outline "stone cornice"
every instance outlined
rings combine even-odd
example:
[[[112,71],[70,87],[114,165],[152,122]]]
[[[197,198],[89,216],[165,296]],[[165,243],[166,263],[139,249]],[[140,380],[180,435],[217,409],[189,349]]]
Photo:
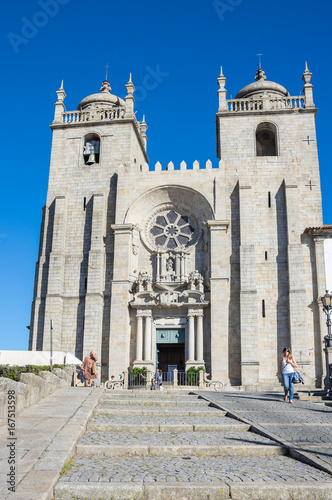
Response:
[[[227,232],[230,223],[229,221],[221,220],[209,220],[205,222],[207,226],[210,230],[211,231],[223,231]]]
[[[139,230],[138,226],[134,225],[136,224],[129,223],[127,224],[112,224],[111,227],[114,232],[114,234],[131,234],[132,230],[136,229]]]

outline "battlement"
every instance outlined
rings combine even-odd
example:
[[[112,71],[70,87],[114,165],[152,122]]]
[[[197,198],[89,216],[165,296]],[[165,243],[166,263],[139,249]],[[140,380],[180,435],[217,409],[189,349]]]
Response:
[[[179,172],[190,171],[219,169],[223,163],[223,160],[219,161],[218,167],[213,167],[212,163],[209,159],[206,163],[204,168],[201,167],[199,162],[197,160],[193,162],[193,165],[191,169],[184,160],[180,164],[180,169],[175,169],[174,162],[169,162],[165,170],[163,170],[160,162],[159,161],[155,164],[154,169],[150,170],[148,164],[146,163],[141,166],[141,172],[160,172],[164,173],[171,172]]]

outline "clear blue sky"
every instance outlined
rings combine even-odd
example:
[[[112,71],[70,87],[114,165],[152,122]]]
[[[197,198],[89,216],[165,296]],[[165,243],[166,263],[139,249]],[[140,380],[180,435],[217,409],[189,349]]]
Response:
[[[6,13],[0,18],[3,72],[1,77],[2,119],[0,224],[0,349],[27,349],[34,276],[35,263],[37,258],[42,207],[46,199],[51,141],[49,125],[53,121],[55,94],[63,78],[67,97],[65,101],[67,110],[75,110],[81,98],[98,91],[105,76],[105,64],[109,63],[109,80],[114,94],[124,97],[130,71],[138,91],[136,107],[139,121],[145,113],[148,126],[148,152],[151,166],[160,161],[164,167],[171,160],[177,165],[183,160],[188,163],[210,159],[216,166],[215,114],[217,110],[217,79],[222,64],[227,81],[228,98],[254,79],[259,51],[263,52],[262,65],[269,80],[277,81],[286,87],[291,95],[298,95],[303,87],[302,76],[306,59],[313,74],[314,102],[319,109],[316,121],[321,172],[324,224],[332,224],[332,211],[329,194],[330,189],[331,99],[331,2],[294,1],[238,0],[170,0],[164,2],[153,0],[93,0],[17,0],[6,4]]]

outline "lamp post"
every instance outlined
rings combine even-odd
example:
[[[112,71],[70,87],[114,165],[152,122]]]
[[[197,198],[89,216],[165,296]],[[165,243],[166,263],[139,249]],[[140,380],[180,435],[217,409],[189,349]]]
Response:
[[[50,369],[52,373],[53,371],[53,319],[51,319],[50,322]]]
[[[326,294],[321,298],[323,306],[323,310],[327,316],[327,320],[326,322],[328,330],[328,334],[324,338],[325,348],[324,348],[326,360],[326,378],[324,382],[326,392],[331,391],[330,368],[329,357],[329,352],[328,348],[332,347],[332,334],[331,329],[332,323],[331,319],[332,307],[332,294],[329,294],[328,290],[326,290]]]

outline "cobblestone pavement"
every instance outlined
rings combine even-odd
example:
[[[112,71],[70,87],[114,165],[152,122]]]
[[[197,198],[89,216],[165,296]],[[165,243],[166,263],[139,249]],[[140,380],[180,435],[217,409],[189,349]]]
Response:
[[[159,425],[166,425],[171,423],[173,425],[183,425],[187,424],[194,425],[200,425],[213,424],[241,426],[241,423],[223,415],[218,415],[218,412],[215,412],[215,415],[206,417],[192,417],[188,416],[178,417],[174,417],[170,411],[167,416],[163,411],[157,418],[153,415],[145,415],[139,417],[139,425],[146,425],[150,424]],[[132,424],[137,417],[128,415],[115,415],[101,414],[91,418],[89,425],[104,424]]]
[[[280,437],[294,436],[296,446],[302,438],[317,435],[317,428],[327,431],[329,427],[330,411],[304,402],[301,407],[306,413],[297,411],[298,404],[286,405],[280,396],[209,392],[192,395],[181,393],[152,394],[147,391],[132,394],[128,391],[104,392],[90,421],[86,432],[77,445],[77,454],[68,470],[61,478],[54,490],[56,499],[89,500],[103,498],[127,500],[137,498],[194,499],[223,498],[264,500],[268,498],[321,499],[332,499],[332,476],[328,473],[329,467],[319,468],[319,460],[322,449],[316,446],[311,452],[312,441],[306,441],[306,450],[313,459],[305,463],[287,455],[288,448],[282,446],[269,436],[269,429]],[[266,435],[248,431],[250,423],[263,422]],[[238,489],[242,483],[248,485],[249,490],[234,490],[235,484]],[[315,434],[310,432],[314,422],[317,426]],[[327,457],[332,449],[326,447],[324,452]],[[250,485],[256,485],[260,488],[258,493]],[[322,432],[319,439],[328,439],[326,435]],[[293,491],[288,493],[289,484],[293,484]],[[291,430],[295,426],[299,431],[298,435]],[[155,490],[148,490],[148,485],[154,485]],[[166,485],[174,489],[165,492]],[[270,489],[266,494],[265,485]],[[242,424],[241,418],[248,420]]]
[[[269,464],[266,468],[266,457],[193,457],[188,458],[184,457],[168,457],[164,458],[146,457],[134,457],[130,459],[123,457],[103,457],[94,457],[92,463],[87,464],[86,457],[76,457],[69,475],[61,477],[60,482],[70,481],[89,482],[100,481],[111,482],[180,481],[234,481],[249,482],[262,480],[267,481],[320,481],[330,481],[331,477],[327,474],[288,457],[269,457]]]
[[[259,424],[263,428],[304,451],[311,453],[321,460],[332,465],[332,408],[319,403],[294,399],[294,403],[290,404],[283,401],[283,395],[268,393],[264,394],[244,393],[232,393],[202,392],[201,395],[219,404],[226,411],[234,412],[255,424]]]
[[[140,432],[132,433],[124,432],[118,433],[106,432],[88,432],[81,439],[80,444],[89,445],[117,445],[125,443],[128,445],[147,444],[152,445],[210,445],[231,445],[236,444],[249,445],[254,444],[275,445],[274,441],[267,438],[251,432],[217,432],[213,431],[204,433],[200,432],[160,432],[148,433]]]

